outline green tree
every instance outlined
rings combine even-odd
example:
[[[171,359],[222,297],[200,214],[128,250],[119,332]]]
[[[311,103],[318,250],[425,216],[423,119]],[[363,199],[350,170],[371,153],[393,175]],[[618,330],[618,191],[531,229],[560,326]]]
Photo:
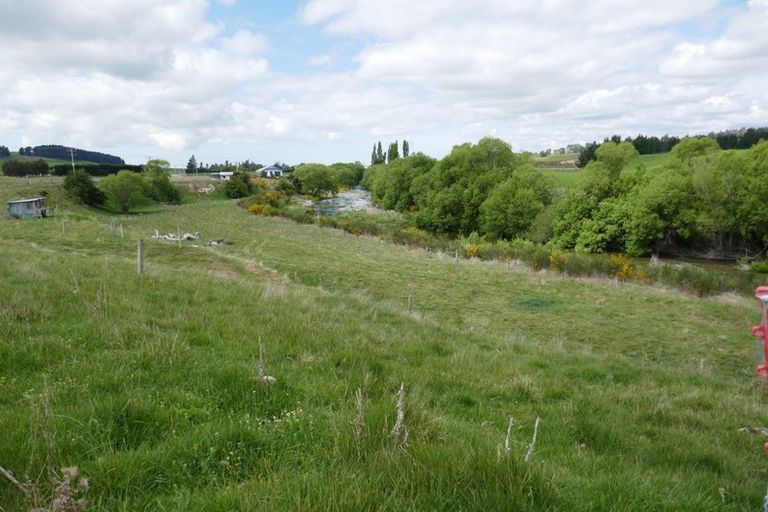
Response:
[[[197,168],[198,168],[196,159],[194,155],[192,155],[189,160],[186,167],[186,173],[188,174],[192,174],[197,172]]]
[[[399,158],[399,153],[398,144],[397,140],[389,145],[387,153],[387,163],[391,163],[395,160]]]
[[[403,155],[404,159],[405,158],[409,157],[410,153],[410,151],[409,144],[407,140],[403,140],[402,147],[403,145],[403,151],[402,149]]]
[[[596,151],[599,145],[595,142],[587,143],[580,151],[577,160],[577,167],[583,168],[591,161],[596,159]]]
[[[322,197],[335,194],[338,190],[339,185],[337,177],[333,170],[326,166],[321,164],[302,164],[295,169],[294,176],[300,182],[302,193],[312,195],[316,197]]]
[[[420,153],[406,158],[401,158],[382,168],[373,181],[371,186],[372,198],[375,203],[383,208],[396,210],[402,212],[413,208],[416,203],[411,190],[411,186],[415,178],[431,170],[435,163],[434,159]]]
[[[468,143],[454,147],[450,154],[438,162],[427,172],[414,179],[410,191],[418,209],[416,220],[418,227],[434,232],[452,234],[469,233],[482,230],[479,225],[480,206],[486,200],[493,189],[519,169],[532,166],[529,156],[514,154],[508,144],[496,138],[484,138],[475,145]]]
[[[142,176],[131,171],[123,170],[114,175],[107,176],[101,182],[101,188],[106,194],[107,198],[113,202],[123,213],[127,212],[133,208],[150,204],[152,192],[148,184]]]
[[[158,159],[148,161],[144,166],[142,174],[148,184],[152,199],[156,201],[177,204],[181,202],[181,192],[170,182],[170,166],[169,161]]]
[[[492,239],[512,239],[521,236],[531,228],[537,216],[544,212],[545,208],[551,201],[551,184],[537,169],[523,168],[516,171],[508,178],[494,189],[480,207],[480,225],[482,232]]]
[[[330,168],[335,175],[336,179],[340,186],[344,186],[348,188],[352,188],[358,185],[362,178],[365,169],[363,165],[358,162],[354,163],[335,163],[330,166]]]
[[[621,170],[639,153],[630,142],[619,143],[608,141],[595,150],[596,160],[588,163],[583,173],[582,180],[577,188],[569,191],[555,209],[552,227],[554,240],[558,246],[569,249],[575,248],[582,251],[601,252],[609,250],[623,250],[625,242],[625,222],[629,214],[622,198],[632,190],[639,177],[621,177]]]
[[[73,199],[87,205],[93,206],[103,204],[105,200],[105,195],[95,184],[90,174],[82,170],[77,170],[65,176],[63,183],[63,187],[67,195]]]

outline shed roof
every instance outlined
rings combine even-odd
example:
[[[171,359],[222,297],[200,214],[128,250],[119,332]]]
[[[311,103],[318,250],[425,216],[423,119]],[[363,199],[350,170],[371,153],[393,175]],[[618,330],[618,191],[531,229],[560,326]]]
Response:
[[[39,198],[25,199],[8,201],[9,206],[10,204],[23,203],[37,201],[43,199],[43,200],[46,198],[42,197],[37,197]]]

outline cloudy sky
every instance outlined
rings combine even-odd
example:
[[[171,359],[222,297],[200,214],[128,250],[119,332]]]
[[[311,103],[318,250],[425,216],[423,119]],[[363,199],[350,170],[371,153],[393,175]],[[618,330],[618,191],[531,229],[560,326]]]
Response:
[[[536,150],[599,139],[612,134],[692,134],[746,126],[768,126],[768,0],[643,0],[534,0],[309,0],[304,2],[251,0],[0,0],[0,144],[11,147],[55,143],[118,154],[133,164],[158,156],[182,167],[192,153],[202,162],[249,160],[266,163],[369,161],[373,142],[409,139],[412,149],[440,157],[456,144],[494,134],[518,149]]]

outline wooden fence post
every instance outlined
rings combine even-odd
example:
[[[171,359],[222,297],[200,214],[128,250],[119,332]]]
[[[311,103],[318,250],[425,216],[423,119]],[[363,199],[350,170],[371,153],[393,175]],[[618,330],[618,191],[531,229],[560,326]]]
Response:
[[[137,256],[138,274],[143,276],[144,268],[144,246],[143,239],[139,239],[137,249]]]

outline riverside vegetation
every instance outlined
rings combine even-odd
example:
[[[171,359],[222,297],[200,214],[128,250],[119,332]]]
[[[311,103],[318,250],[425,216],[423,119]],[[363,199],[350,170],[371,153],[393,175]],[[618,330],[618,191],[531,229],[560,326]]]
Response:
[[[701,299],[687,294],[612,280],[579,280],[523,267],[437,257],[423,250],[280,218],[251,215],[227,199],[195,197],[178,206],[156,205],[142,215],[123,215],[124,239],[110,230],[111,213],[71,203],[64,196],[59,178],[29,179],[0,178],[0,200],[35,195],[43,188],[57,207],[52,218],[24,222],[0,217],[0,391],[0,465],[45,487],[49,471],[74,466],[89,480],[88,510],[570,510],[746,510],[760,505],[768,477],[761,439],[739,432],[741,426],[763,426],[767,390],[754,376],[754,343],[748,329],[758,319],[754,301],[734,296]],[[171,243],[149,239],[154,230],[174,233],[179,225],[208,239],[224,238],[234,243],[214,249],[199,242]],[[6,510],[25,509],[24,495],[4,479],[0,481],[0,502]],[[408,440],[390,435],[398,422],[398,390],[406,390],[401,402]],[[136,272],[135,249],[138,238],[145,238],[146,270],[142,278]],[[536,448],[524,463],[539,418]],[[269,386],[260,378],[265,373],[277,380]]]

